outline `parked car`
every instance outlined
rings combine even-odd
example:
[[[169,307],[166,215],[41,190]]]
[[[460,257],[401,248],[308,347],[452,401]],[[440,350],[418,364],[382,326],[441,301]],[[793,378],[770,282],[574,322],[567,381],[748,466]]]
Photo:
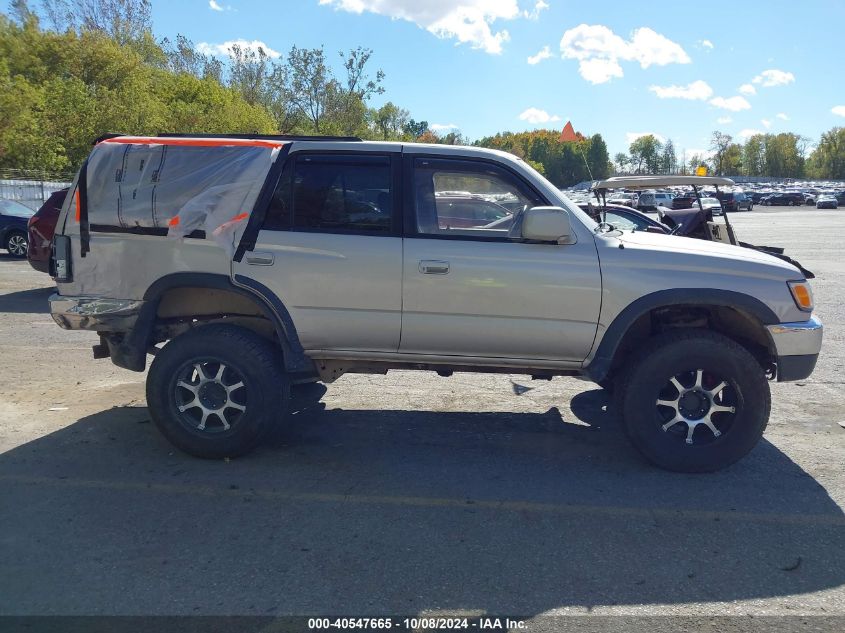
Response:
[[[509,210],[498,204],[473,195],[461,196],[450,196],[436,196],[436,204],[438,215],[438,220],[442,229],[455,228],[467,228],[483,226],[511,215]]]
[[[753,200],[743,192],[726,192],[716,191],[712,197],[718,199],[721,204],[722,209],[726,211],[753,210]]]
[[[670,193],[662,192],[644,192],[638,195],[637,209],[641,211],[656,211],[658,207],[671,208],[672,202],[674,196]]]
[[[34,213],[32,209],[14,200],[0,200],[0,247],[4,248],[11,256],[21,258],[26,256],[28,248],[27,223]]]
[[[764,198],[772,194],[772,191],[755,191],[748,194],[751,199],[752,203],[756,204],[760,204]]]
[[[766,206],[799,206],[804,204],[803,194],[797,193],[785,193],[781,192],[768,195],[762,198],[761,203]]]
[[[813,194],[809,193],[805,193],[803,194],[804,198],[804,204],[810,206],[811,206],[815,205],[817,196]]]
[[[801,380],[812,373],[821,347],[822,324],[813,317],[812,289],[800,268],[766,253],[731,245],[639,231],[615,231],[599,225],[534,170],[512,155],[475,147],[373,143],[343,138],[163,136],[106,138],[96,145],[77,178],[87,188],[77,216],[65,204],[54,241],[57,293],[50,297],[51,316],[63,328],[99,332],[93,356],[141,372],[152,355],[145,388],[150,418],[174,445],[191,455],[216,459],[246,454],[275,427],[288,421],[290,384],[334,380],[346,372],[379,374],[394,369],[517,373],[543,380],[553,376],[581,376],[614,390],[626,434],[647,459],[666,469],[696,473],[722,468],[746,455],[761,440],[770,412],[769,380]],[[479,195],[492,191],[519,199],[521,207],[509,228],[445,227],[438,217],[437,191],[449,187]],[[409,204],[389,205],[388,222],[359,224],[347,203],[380,190]],[[664,185],[733,184],[729,179],[668,177]],[[645,177],[624,181],[646,190],[652,182]],[[162,166],[155,174],[138,168],[157,159]],[[617,179],[597,182],[604,190],[621,188]],[[137,196],[123,196],[127,181]]]
[[[693,205],[697,205],[697,202],[695,194],[691,192],[685,192],[677,195],[673,198],[671,208],[674,209],[688,209],[693,207]]]
[[[816,201],[816,209],[838,209],[838,202],[837,198],[833,195],[820,195]]]
[[[631,207],[632,208],[636,208],[638,203],[638,195],[636,194],[624,192],[615,192],[607,200],[608,203]]]
[[[717,198],[711,197],[701,197],[701,208],[717,216],[723,214],[723,209],[720,202]]]
[[[62,204],[63,204],[69,189],[65,188],[51,194],[48,199],[28,221],[28,246],[27,259],[32,267],[41,272],[49,273],[49,261],[51,253],[51,245]]]
[[[609,203],[604,207],[600,207],[586,203],[579,203],[579,208],[586,212],[596,221],[604,221],[616,228],[622,230],[637,230],[667,234],[671,231],[667,226],[643,213],[621,205],[613,205]]]

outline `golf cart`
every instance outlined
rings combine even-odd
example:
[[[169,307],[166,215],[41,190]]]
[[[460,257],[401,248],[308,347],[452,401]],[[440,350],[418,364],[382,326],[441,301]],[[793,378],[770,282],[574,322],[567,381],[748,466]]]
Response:
[[[664,187],[683,186],[691,186],[694,193],[696,202],[690,209],[669,209],[658,207],[658,213],[661,223],[669,227],[671,235],[681,236],[725,243],[764,252],[795,265],[809,279],[815,278],[813,273],[805,269],[797,262],[784,254],[784,248],[767,246],[757,246],[738,240],[729,219],[727,210],[723,208],[722,215],[723,222],[717,222],[710,210],[703,208],[701,190],[704,186],[715,187],[718,193],[720,186],[734,186],[734,181],[728,178],[702,176],[662,175],[660,176],[634,176],[614,177],[594,182],[591,189],[598,203],[598,208],[594,215],[600,223],[606,224],[607,195],[610,190],[646,190]]]

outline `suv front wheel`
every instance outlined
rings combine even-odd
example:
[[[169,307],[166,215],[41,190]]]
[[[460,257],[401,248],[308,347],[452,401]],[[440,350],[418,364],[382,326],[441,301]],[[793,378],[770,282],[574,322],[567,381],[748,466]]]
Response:
[[[173,339],[157,353],[151,365],[146,384],[146,395],[151,418],[169,441],[181,450],[196,457],[209,458],[235,457],[249,452],[286,414],[290,395],[288,378],[284,371],[280,352],[267,340],[249,330],[229,325],[208,325],[192,330]]]
[[[683,330],[679,329],[654,337],[631,359],[622,378],[619,400],[625,430],[635,447],[650,461],[665,469],[682,472],[710,472],[726,467],[746,455],[760,440],[767,424],[771,405],[768,381],[762,367],[746,349],[721,334],[699,329]]]

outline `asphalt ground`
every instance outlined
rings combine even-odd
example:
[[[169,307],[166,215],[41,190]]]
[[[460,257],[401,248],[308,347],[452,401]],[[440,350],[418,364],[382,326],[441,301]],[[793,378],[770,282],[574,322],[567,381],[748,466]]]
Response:
[[[673,474],[650,467],[626,441],[605,393],[590,383],[568,378],[532,382],[527,376],[457,374],[446,379],[427,372],[392,372],[385,376],[347,375],[329,386],[317,386],[296,401],[290,429],[247,457],[229,461],[201,461],[176,452],[156,431],[144,403],[144,376],[91,357],[92,333],[62,331],[48,317],[49,278],[2,253],[0,261],[0,615],[255,616],[262,630],[276,630],[285,615],[390,615],[451,614],[519,616],[539,630],[633,622],[647,630],[687,623],[693,628],[718,616],[728,629],[752,630],[765,624],[791,622],[810,630],[842,630],[845,617],[845,405],[843,401],[845,260],[842,256],[845,211],[759,208],[730,216],[742,241],[781,246],[813,272],[817,311],[826,327],[824,347],[815,374],[803,382],[772,385],[773,409],[766,436],[750,455],[729,469],[710,475]],[[643,616],[675,616],[646,622]]]

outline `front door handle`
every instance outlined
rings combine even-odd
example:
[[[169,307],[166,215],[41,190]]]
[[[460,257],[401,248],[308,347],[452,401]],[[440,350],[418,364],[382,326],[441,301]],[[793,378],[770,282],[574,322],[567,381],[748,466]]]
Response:
[[[271,266],[274,262],[274,253],[251,251],[246,253],[246,260],[247,264],[252,265]]]
[[[419,271],[423,274],[449,274],[450,266],[449,262],[440,260],[423,260],[419,262]]]

